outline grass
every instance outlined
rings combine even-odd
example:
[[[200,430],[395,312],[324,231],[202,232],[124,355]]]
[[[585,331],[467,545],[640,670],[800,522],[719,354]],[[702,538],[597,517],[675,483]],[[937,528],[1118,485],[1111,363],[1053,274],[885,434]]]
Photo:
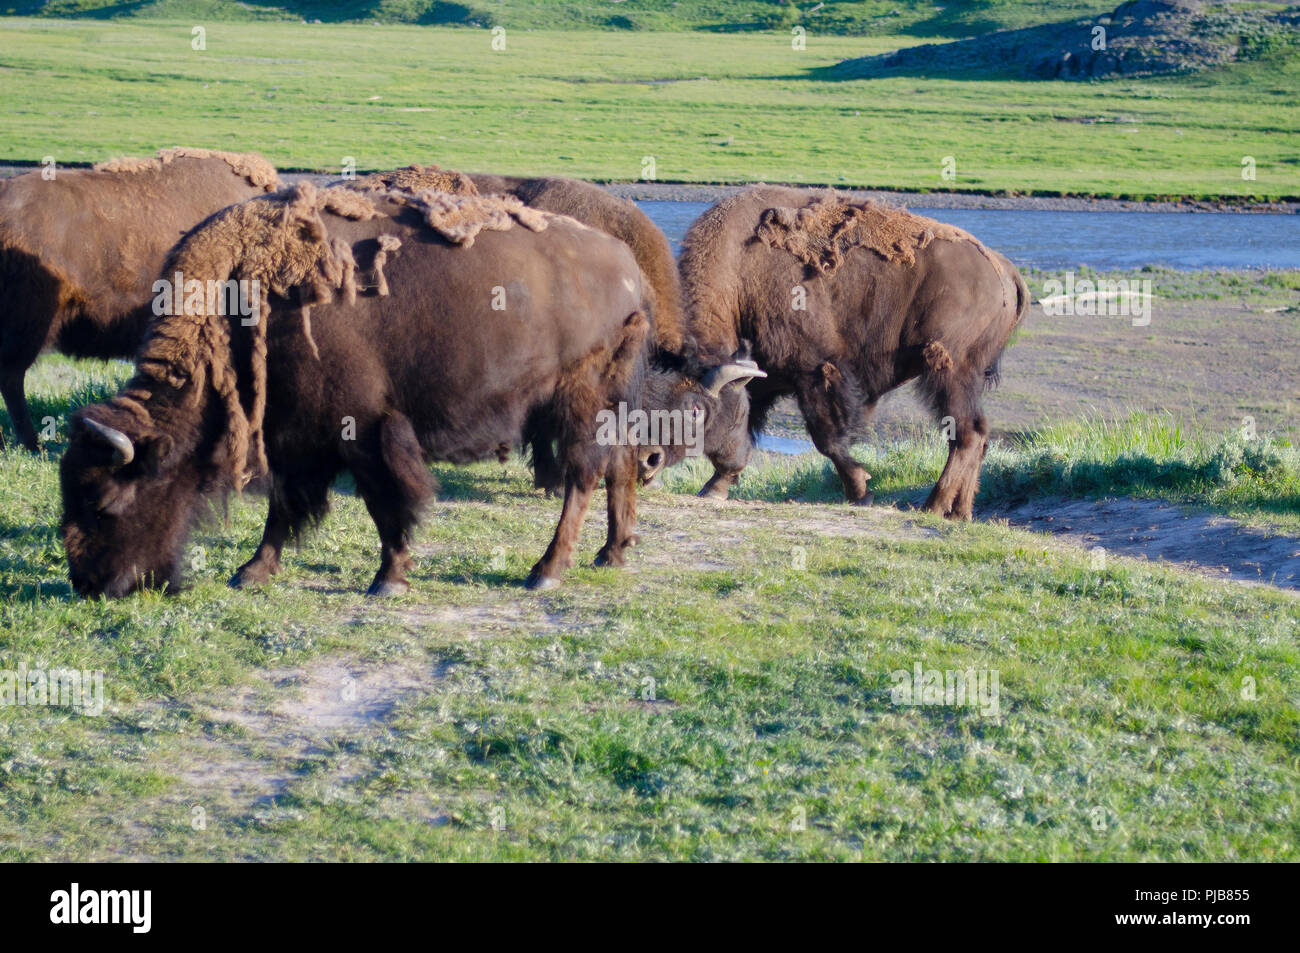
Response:
[[[257,542],[264,503],[240,498],[194,536],[189,591],[106,602],[70,599],[57,534],[57,460],[10,450],[0,456],[0,668],[72,666],[105,672],[109,708],[98,718],[55,707],[0,707],[0,857],[11,860],[124,858],[338,860],[482,859],[1295,860],[1300,831],[1297,603],[1293,594],[1235,586],[1120,557],[1095,570],[1086,553],[996,524],[953,525],[919,514],[818,503],[738,502],[719,509],[674,492],[649,492],[641,504],[644,543],[625,572],[577,568],[556,593],[526,594],[517,585],[548,540],[558,508],[532,493],[522,464],[436,467],[446,493],[422,528],[412,595],[378,603],[359,596],[377,558],[374,533],[361,503],[344,488],[326,525],[286,561],[286,575],[265,591],[230,592],[222,580]],[[393,692],[382,718],[337,726],[314,722],[290,705],[340,658],[381,686],[401,673],[422,672],[420,691]],[[1051,445],[1081,460],[1105,454],[1174,458],[1197,445],[1170,421],[1054,428],[1016,454]],[[923,667],[999,674],[999,717],[961,706],[905,707],[891,703],[892,673]],[[115,390],[126,366],[44,358],[30,376],[41,408],[61,420],[74,403]],[[925,453],[897,452],[900,470],[876,477],[914,494],[934,477]],[[788,498],[773,464],[746,474],[741,488],[750,499]],[[1010,458],[991,453],[986,484],[998,486]],[[604,531],[593,514],[581,544],[588,559]],[[671,477],[694,490],[691,472]]]
[[[1220,301],[1226,299],[1248,302],[1255,307],[1281,307],[1291,310],[1300,309],[1300,271],[1292,269],[1206,269],[1185,271],[1162,266],[1147,265],[1140,268],[1096,270],[1085,265],[1072,269],[1075,280],[1086,278],[1092,281],[1125,282],[1150,280],[1153,294],[1158,298],[1173,301]],[[1018,268],[1036,299],[1043,296],[1045,282],[1053,280],[1065,285],[1066,269],[1041,269],[1030,266]]]
[[[991,446],[983,470],[977,506],[1003,508],[1044,496],[1087,498],[1126,496],[1165,500],[1221,512],[1250,524],[1265,524],[1293,531],[1300,529],[1300,452],[1289,441],[1245,428],[1226,436],[1185,430],[1181,422],[1169,416],[1136,412],[1121,420],[1083,418],[1055,423]],[[920,505],[947,457],[946,443],[934,428],[918,429],[910,439],[859,446],[854,452],[873,476],[872,484],[878,503]],[[811,452],[792,456],[765,455],[748,468],[734,494],[739,500],[834,502],[842,498],[842,486],[829,461]],[[701,485],[713,471],[706,460],[689,461],[669,475],[667,487],[680,493]]]
[[[721,182],[756,181],[1049,194],[1276,198],[1300,194],[1300,58],[1278,55],[1191,77],[1082,83],[912,78],[838,82],[825,69],[843,58],[888,50],[920,39],[904,34],[858,38],[812,33],[801,53],[782,32],[737,34],[519,30],[509,33],[506,51],[493,52],[489,31],[409,26],[207,22],[205,51],[191,50],[191,21],[0,19],[0,59],[8,108],[1,124],[8,161],[88,162],[178,143],[259,151],[285,168],[338,169],[349,155],[362,170],[430,160],[452,167],[604,179]],[[1258,178],[1242,180],[1242,156],[1255,157]],[[956,161],[956,179],[941,176],[948,155]]]
[[[234,21],[289,19],[312,19],[326,22],[391,23],[480,27],[500,24],[512,29],[705,30],[743,30],[776,29],[800,23],[818,32],[840,35],[857,35],[905,32],[928,36],[959,36],[1110,11],[1108,3],[1073,0],[977,0],[945,8],[913,0],[837,0],[800,7],[777,0],[687,0],[666,5],[658,0],[615,0],[611,3],[557,4],[548,0],[464,0],[455,3],[436,0],[346,0],[339,2],[222,3],[217,0],[154,0],[125,4],[112,0],[53,0],[49,2],[9,3],[0,12],[52,17],[216,19]]]

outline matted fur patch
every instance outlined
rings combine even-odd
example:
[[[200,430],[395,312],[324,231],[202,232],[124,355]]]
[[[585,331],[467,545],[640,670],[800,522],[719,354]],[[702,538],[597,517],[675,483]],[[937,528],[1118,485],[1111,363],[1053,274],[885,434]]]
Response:
[[[823,275],[832,274],[842,263],[847,252],[854,247],[867,248],[887,261],[914,265],[917,253],[936,239],[969,242],[979,247],[1001,273],[1001,268],[978,240],[964,230],[874,202],[851,202],[832,191],[799,208],[775,207],[763,211],[755,235],[766,244],[788,252]]]
[[[358,179],[350,186],[363,191],[384,191],[390,189],[397,189],[417,194],[424,191],[444,192],[461,195],[478,195],[478,190],[473,181],[465,174],[454,170],[445,170],[436,165],[425,166],[413,164],[405,168],[373,173]]]
[[[209,159],[214,158],[227,162],[235,173],[268,192],[280,188],[280,182],[276,168],[256,153],[238,153],[196,148],[175,147],[161,150],[153,157],[122,157],[95,164],[92,168],[96,171],[119,173],[140,173],[160,171],[164,166],[179,158]]]
[[[424,191],[408,203],[420,210],[426,224],[451,243],[471,247],[475,238],[482,230],[506,231],[517,223],[535,232],[543,231],[549,222],[550,214],[529,207],[516,197],[502,194],[480,195],[454,195],[442,192]]]

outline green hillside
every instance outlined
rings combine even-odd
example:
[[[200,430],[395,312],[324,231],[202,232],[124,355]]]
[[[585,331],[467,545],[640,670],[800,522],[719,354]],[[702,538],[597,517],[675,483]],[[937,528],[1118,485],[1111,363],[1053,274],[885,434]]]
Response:
[[[0,12],[13,15],[58,17],[206,19],[211,20],[319,20],[323,22],[367,22],[480,26],[500,25],[517,29],[585,28],[671,30],[765,30],[800,25],[823,34],[856,35],[972,36],[993,30],[1099,13],[1116,4],[1071,0],[982,0],[942,5],[904,0],[801,0],[682,0],[671,5],[660,0],[601,0],[597,2],[557,3],[552,0],[466,0],[457,3],[440,0],[357,0],[334,3],[308,2],[221,2],[217,0],[49,0],[0,5]]]

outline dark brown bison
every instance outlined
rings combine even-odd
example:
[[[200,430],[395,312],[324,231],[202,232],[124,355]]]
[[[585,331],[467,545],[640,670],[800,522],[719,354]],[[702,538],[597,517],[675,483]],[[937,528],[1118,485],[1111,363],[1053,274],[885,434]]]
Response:
[[[47,347],[80,357],[126,357],[134,355],[152,318],[153,284],[170,249],[183,234],[215,211],[278,187],[277,171],[260,156],[180,148],[164,150],[151,159],[117,159],[86,170],[60,170],[48,181],[41,172],[31,172],[0,183],[0,386],[18,441],[34,452],[39,447],[25,396],[25,373]]]
[[[597,185],[561,177],[528,178],[481,173],[465,174],[432,166],[414,166],[377,173],[356,180],[356,188],[400,188],[416,192],[426,189],[462,194],[509,194],[532,208],[567,216],[627,243],[645,276],[652,306],[653,337],[661,363],[689,373],[700,373],[691,343],[684,333],[680,279],[670,244],[662,232],[633,202],[617,197]],[[563,472],[556,458],[553,433],[540,418],[537,427],[523,436],[531,449],[536,485],[558,495],[564,484]],[[747,415],[748,407],[743,385],[724,391],[722,412],[709,420],[707,438],[711,447],[731,438],[734,421]],[[641,467],[646,478],[676,454],[671,448],[643,448]]]
[[[626,245],[567,218],[530,209],[510,197],[313,188],[307,184],[225,210],[191,233],[174,251],[164,273],[204,281],[257,280],[266,303],[255,321],[206,313],[169,315],[154,324],[139,356],[136,376],[115,399],[76,414],[70,446],[62,461],[63,535],[73,585],[79,593],[121,595],[143,585],[179,585],[181,553],[192,520],[205,499],[268,469],[272,478],[269,511],[262,543],[231,583],[260,584],[279,570],[283,543],[327,512],[329,487],[338,472],[350,471],[379,531],[383,557],[369,592],[387,595],[407,589],[408,543],[421,506],[433,492],[426,460],[464,462],[492,456],[519,439],[532,418],[543,414],[556,426],[566,481],[563,511],[551,545],[529,575],[529,587],[551,587],[571,563],[585,511],[600,476],[606,477],[609,533],[596,563],[621,566],[625,548],[634,543],[636,455],[620,423],[610,432],[610,416],[638,407],[646,362],[649,299],[640,271]],[[720,366],[704,384],[680,379],[670,408],[683,419],[700,417],[732,372]]]
[[[850,503],[870,504],[869,476],[849,452],[852,442],[862,434],[871,411],[884,394],[915,377],[949,438],[949,458],[925,508],[949,517],[969,518],[990,430],[981,408],[983,390],[996,379],[998,359],[1029,305],[1028,287],[1010,262],[960,229],[875,203],[854,203],[836,194],[759,185],[716,204],[691,226],[679,257],[690,329],[703,354],[730,354],[742,339],[753,340],[754,357],[769,375],[750,384],[750,431],[757,434],[775,400],[790,393],[796,397],[814,445],[835,464]],[[724,499],[741,471],[733,457],[714,459],[715,472],[701,494]]]

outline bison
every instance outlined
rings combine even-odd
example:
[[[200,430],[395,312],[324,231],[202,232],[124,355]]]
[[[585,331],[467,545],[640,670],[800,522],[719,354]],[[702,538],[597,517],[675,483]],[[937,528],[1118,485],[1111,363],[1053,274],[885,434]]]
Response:
[[[620,566],[635,538],[636,450],[617,429],[600,439],[614,411],[637,407],[647,374],[650,295],[628,246],[575,220],[530,209],[512,197],[384,190],[317,189],[305,184],[226,209],[192,232],[173,252],[164,272],[197,282],[258,281],[263,305],[252,319],[202,312],[165,315],[153,326],[140,352],[135,376],[116,398],[75,414],[70,445],[62,461],[63,536],[72,584],[80,594],[122,595],[142,586],[179,587],[181,554],[191,523],[205,501],[268,470],[271,478],[269,511],[261,544],[232,580],[233,585],[261,584],[279,570],[282,545],[326,513],[330,483],[342,471],[350,472],[380,534],[381,561],[368,592],[382,596],[407,590],[411,533],[433,486],[425,461],[465,462],[500,454],[540,415],[554,423],[566,476],[563,509],[552,543],[528,576],[529,588],[554,586],[572,559],[585,511],[601,475],[606,481],[609,532],[596,564]],[[727,385],[743,388],[746,368],[718,366],[701,381],[678,379],[667,411],[698,420]]]
[[[457,194],[509,194],[533,208],[566,216],[618,238],[630,247],[645,277],[653,311],[653,337],[660,365],[688,374],[701,374],[690,338],[685,334],[679,274],[670,244],[660,229],[633,202],[617,197],[597,185],[561,177],[530,178],[481,173],[463,173],[432,166],[413,165],[405,168],[375,173],[355,181],[355,187],[365,190],[397,187],[414,191],[429,189]],[[563,487],[563,472],[555,456],[553,431],[541,420],[524,438],[531,448],[536,486],[557,495]],[[716,456],[724,453],[733,436],[735,422],[748,416],[747,396],[743,386],[723,390],[719,412],[708,419],[705,440]],[[640,463],[642,479],[649,479],[657,469],[679,454],[670,447],[644,447]],[[744,360],[743,352],[733,356],[737,365]]]
[[[48,180],[42,171],[27,173],[0,183],[0,386],[18,442],[35,453],[39,445],[25,396],[25,373],[47,347],[79,357],[128,357],[134,355],[152,319],[152,286],[170,249],[184,233],[217,210],[280,187],[275,169],[258,155],[178,148],[165,150],[150,159],[117,159],[88,169],[60,171]]]
[[[769,376],[750,385],[750,433],[758,434],[775,400],[794,394],[816,448],[834,463],[850,503],[870,504],[869,475],[849,453],[880,397],[915,377],[934,413],[943,421],[949,441],[948,461],[924,508],[952,518],[969,518],[990,431],[981,407],[983,390],[996,381],[999,357],[1030,304],[1027,286],[1009,260],[958,228],[871,202],[856,203],[839,194],[759,185],[729,197],[705,212],[688,230],[679,261],[690,330],[703,354],[730,354],[743,338],[753,341],[754,356]],[[725,499],[743,467],[743,452],[712,458],[716,470],[700,495]]]

